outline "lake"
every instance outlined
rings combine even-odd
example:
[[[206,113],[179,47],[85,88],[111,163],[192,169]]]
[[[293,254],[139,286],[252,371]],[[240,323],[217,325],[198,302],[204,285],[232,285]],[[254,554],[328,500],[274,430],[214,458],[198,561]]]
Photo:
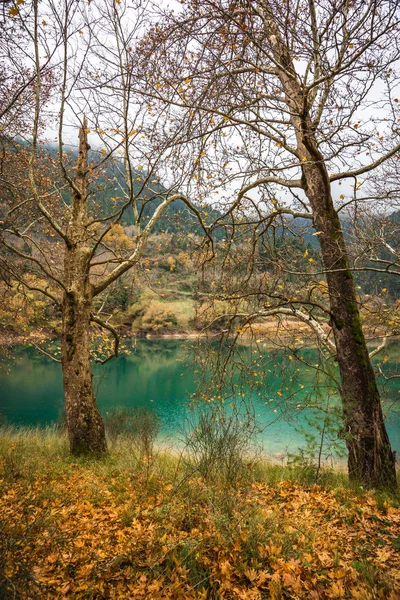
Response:
[[[226,406],[239,399],[252,406],[260,429],[258,437],[266,452],[273,454],[291,452],[304,445],[304,433],[318,434],[326,410],[333,414],[337,404],[332,382],[318,374],[313,367],[317,360],[317,350],[309,348],[297,352],[303,362],[297,362],[294,350],[284,351],[260,346],[253,348],[241,348],[240,352],[247,371],[247,380],[243,381],[238,374],[234,379],[233,389],[235,397],[226,398]],[[94,365],[94,382],[99,406],[103,416],[114,407],[153,407],[160,417],[162,435],[177,441],[192,414],[189,404],[200,381],[200,390],[205,389],[205,382],[200,379],[201,363],[205,353],[191,340],[144,340],[139,340],[129,353],[102,365]],[[61,366],[32,348],[19,347],[14,350],[12,359],[4,357],[0,371],[0,413],[10,424],[28,426],[42,426],[54,423],[60,418],[63,401]],[[389,436],[394,450],[400,453],[400,380],[392,379],[382,387],[383,398]],[[400,372],[400,343],[394,343],[377,358],[387,373],[396,369]],[[192,354],[197,358],[197,364],[193,362]],[[334,368],[329,374],[335,377]],[[315,383],[319,390],[315,394]]]

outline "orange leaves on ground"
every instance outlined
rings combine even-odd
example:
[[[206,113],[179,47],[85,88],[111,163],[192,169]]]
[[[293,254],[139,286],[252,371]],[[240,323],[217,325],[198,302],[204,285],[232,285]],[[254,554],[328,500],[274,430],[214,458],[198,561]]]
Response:
[[[177,488],[159,474],[149,483],[130,473],[117,473],[111,477],[95,471],[90,466],[76,466],[63,477],[2,480],[0,502],[1,539],[6,540],[3,564],[0,560],[0,587],[10,582],[20,598],[90,598],[167,600],[220,598],[224,600],[300,599],[309,600],[344,598],[358,600],[377,598],[399,599],[400,579],[400,510],[387,504],[380,510],[372,496],[366,493],[361,497],[347,490],[327,490],[317,486],[306,488],[287,482],[279,483],[273,488],[263,483],[254,483],[251,488],[233,491],[210,490],[199,478]]]

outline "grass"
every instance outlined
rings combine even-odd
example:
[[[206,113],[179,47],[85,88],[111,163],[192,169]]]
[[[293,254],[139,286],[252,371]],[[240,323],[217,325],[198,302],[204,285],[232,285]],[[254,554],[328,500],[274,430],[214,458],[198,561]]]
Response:
[[[177,324],[178,329],[187,330],[192,328],[190,324],[193,319],[195,315],[195,303],[193,299],[187,293],[185,298],[185,293],[180,292],[178,293],[184,297],[178,300],[164,300],[163,302],[171,311],[175,313],[177,320],[178,326]]]
[[[109,454],[101,460],[75,459],[69,455],[65,433],[56,428],[15,430],[4,426],[0,431],[0,598],[43,599],[63,598],[228,599],[352,598],[356,599],[399,598],[400,580],[399,534],[400,516],[397,498],[351,487],[342,473],[325,472],[322,486],[311,483],[310,474],[299,468],[291,468],[260,462],[249,466],[250,473],[236,481],[225,480],[222,486],[214,478],[211,484],[190,459],[153,446],[146,448],[128,435],[117,436],[111,441]]]

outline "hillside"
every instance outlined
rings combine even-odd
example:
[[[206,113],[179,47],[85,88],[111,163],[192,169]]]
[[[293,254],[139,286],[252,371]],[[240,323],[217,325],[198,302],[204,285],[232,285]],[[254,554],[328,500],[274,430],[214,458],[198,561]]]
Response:
[[[285,217],[285,227],[282,222],[271,230],[263,232],[238,224],[230,244],[222,227],[213,230],[214,256],[210,255],[210,246],[204,245],[205,237],[197,218],[181,200],[170,204],[155,228],[139,268],[114,284],[107,295],[99,298],[98,305],[126,333],[153,334],[200,332],[209,322],[214,321],[214,327],[220,329],[224,322],[215,320],[220,313],[258,308],[261,296],[281,301],[287,296],[297,297],[298,291],[320,287],[318,299],[324,301],[324,275],[312,276],[312,271],[322,270],[318,238],[309,220]],[[23,295],[15,294],[19,285],[8,280],[5,271],[0,300],[0,323],[5,339],[42,331],[47,335],[56,335],[59,330],[59,314],[40,295],[33,293],[30,304]],[[400,278],[388,274],[362,270],[355,273],[360,299],[366,306],[366,318],[372,331],[376,325],[380,334],[390,322],[397,328],[398,316],[393,318],[392,313],[400,293]],[[90,203],[91,213],[102,219],[110,208],[116,212],[124,201],[121,197],[125,184],[122,162],[109,159],[93,175]],[[150,189],[143,185],[147,174],[137,169],[134,179],[136,202],[142,228],[148,222],[166,190],[161,183],[151,178]],[[107,236],[109,251],[129,252],[135,230],[133,209],[130,205],[124,213],[120,224],[115,226]],[[357,231],[351,221],[343,218],[342,222],[350,252],[354,252],[358,267],[377,266],[366,257],[359,258]],[[45,145],[41,151],[43,170],[52,176],[58,150],[55,146]],[[255,298],[253,304],[226,303],[223,297],[245,289]],[[61,265],[63,248],[50,235],[46,243]],[[222,215],[217,211],[197,206],[206,223],[210,224]],[[77,160],[77,149],[66,152],[66,163],[71,170]],[[388,250],[383,246],[376,251],[382,259],[390,260]],[[389,231],[399,220],[395,212],[389,219]],[[394,234],[386,240],[396,249],[399,243]],[[98,153],[91,151],[92,164],[99,160]],[[8,202],[8,190],[3,190],[2,203]],[[254,268],[250,280],[247,275],[253,262]],[[287,271],[290,264],[292,272],[304,273],[301,277]],[[63,192],[63,199],[69,204],[68,194]],[[40,271],[33,276],[40,282]],[[382,310],[385,314],[381,321]]]

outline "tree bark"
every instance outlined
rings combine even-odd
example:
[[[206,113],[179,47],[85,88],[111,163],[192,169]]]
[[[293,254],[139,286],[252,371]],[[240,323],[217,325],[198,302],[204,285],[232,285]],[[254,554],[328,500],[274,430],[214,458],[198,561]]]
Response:
[[[364,336],[361,324],[353,277],[349,267],[348,257],[340,221],[332,201],[329,178],[322,156],[316,156],[317,150],[312,148],[309,138],[307,142],[310,164],[303,167],[304,189],[310,201],[313,211],[315,228],[320,232],[319,238],[324,266],[326,270],[331,312],[331,320],[337,352],[336,356],[341,376],[341,393],[344,421],[344,436],[348,452],[348,471],[350,479],[359,481],[369,487],[396,489],[395,455],[391,448],[383,417],[379,393]]]
[[[87,124],[85,118],[79,134],[79,151],[76,176],[73,182],[70,222],[68,226],[64,262],[64,281],[65,285],[62,310],[62,324],[61,357],[63,373],[66,418],[71,453],[76,455],[85,454],[97,454],[106,452],[106,442],[104,425],[98,409],[93,388],[90,359],[90,315],[93,296],[93,287],[90,282],[89,267],[91,252],[87,238],[87,202],[88,198],[87,179],[88,174],[87,155],[89,147],[87,143]]]
[[[349,267],[349,261],[341,224],[332,199],[330,181],[323,155],[320,151],[308,103],[308,96],[298,79],[293,64],[293,59],[276,23],[271,5],[267,2],[260,8],[271,50],[277,64],[277,75],[282,83],[297,141],[297,151],[302,171],[302,187],[310,202],[314,226],[319,233],[318,237],[327,278],[332,325],[336,348],[336,355],[341,377],[341,394],[344,423],[344,436],[348,452],[348,471],[350,479],[359,481],[369,487],[396,489],[395,453],[392,451],[384,422],[379,392],[361,324],[353,277]]]
[[[90,359],[89,338],[90,312],[91,299],[74,291],[70,291],[64,294],[63,311],[62,338],[61,342],[66,420],[71,453],[75,455],[88,454],[100,454],[106,452],[106,442],[104,425],[98,409],[93,389]]]

